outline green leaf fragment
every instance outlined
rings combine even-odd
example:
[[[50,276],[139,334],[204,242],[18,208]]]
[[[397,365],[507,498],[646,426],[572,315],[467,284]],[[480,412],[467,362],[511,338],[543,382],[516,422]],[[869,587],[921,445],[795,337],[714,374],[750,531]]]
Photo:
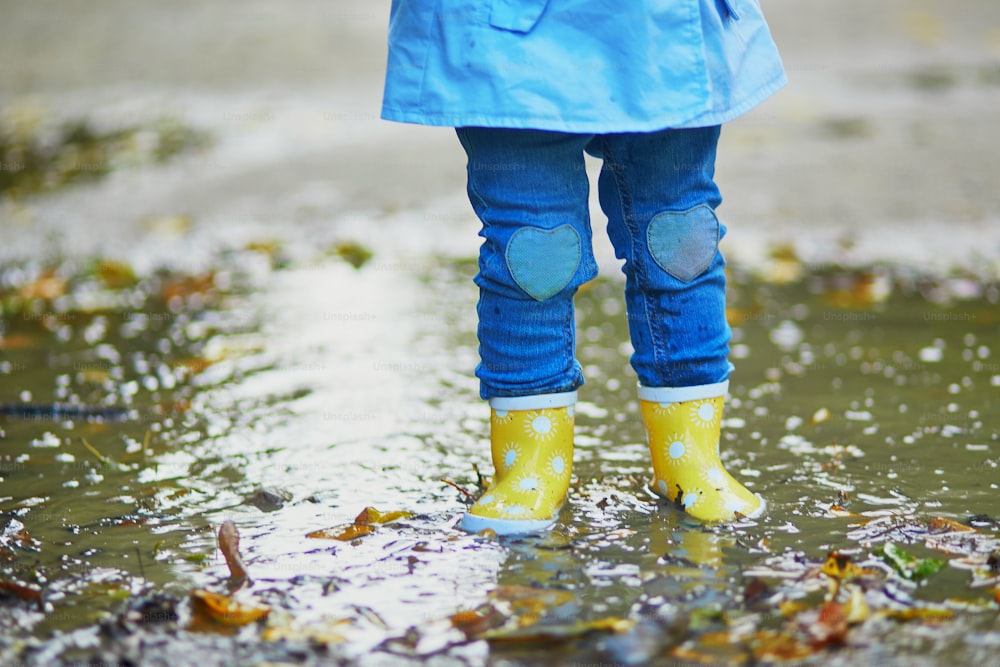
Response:
[[[889,565],[903,577],[913,581],[920,581],[934,575],[946,565],[945,561],[932,558],[919,559],[888,541],[884,546],[875,549],[874,553]]]

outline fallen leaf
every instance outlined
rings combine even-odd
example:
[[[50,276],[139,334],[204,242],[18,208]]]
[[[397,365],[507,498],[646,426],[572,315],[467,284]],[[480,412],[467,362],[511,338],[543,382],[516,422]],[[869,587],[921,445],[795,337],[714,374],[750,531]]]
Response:
[[[40,602],[41,598],[41,593],[37,590],[9,580],[0,580],[0,596],[6,595],[18,598],[23,601],[36,602]]]
[[[491,606],[482,611],[470,610],[460,611],[450,616],[449,620],[453,626],[465,634],[467,638],[473,638],[504,624],[506,618]]]
[[[293,619],[271,625],[273,618],[261,634],[263,640],[272,642],[283,641],[305,643],[313,643],[326,645],[342,643],[347,640],[340,630],[352,623],[352,619],[340,619],[328,620],[299,624]]]
[[[401,519],[413,517],[414,513],[400,510],[394,511],[384,512],[372,507],[366,507],[355,519],[355,524],[361,525],[380,524],[386,524]]]
[[[333,253],[346,261],[356,269],[360,268],[371,259],[373,255],[372,251],[358,243],[353,241],[342,241],[335,244],[332,249]]]
[[[115,260],[101,260],[96,263],[95,273],[107,288],[114,290],[133,286],[138,282],[138,278],[132,267],[123,262]]]
[[[858,586],[852,586],[850,598],[844,606],[844,611],[848,624],[853,625],[863,622],[870,616],[871,612],[864,595],[862,588]]]
[[[517,627],[513,629],[500,628],[483,633],[478,636],[491,642],[511,643],[556,642],[565,642],[588,635],[599,633],[611,633],[615,634],[629,631],[635,624],[634,620],[609,617],[590,621],[582,621],[570,624],[534,625],[527,627]]]
[[[839,645],[844,643],[848,630],[848,621],[843,606],[839,603],[831,601],[823,604],[819,610],[816,619],[808,623],[805,629],[810,638],[810,644],[816,648]]]
[[[813,654],[814,650],[789,634],[767,630],[757,632],[751,640],[750,647],[756,660],[796,660],[807,657]]]
[[[850,557],[835,551],[830,553],[827,560],[821,568],[821,572],[835,579],[840,580],[849,579],[867,574],[865,570],[851,561]]]
[[[124,464],[119,463],[104,455],[92,445],[84,438],[80,439],[85,448],[93,455],[104,465],[121,472],[130,471],[130,467]]]
[[[164,300],[169,301],[175,298],[183,299],[195,294],[205,294],[215,289],[216,285],[216,278],[214,273],[210,272],[200,276],[185,276],[177,277],[171,280],[164,285],[161,290],[161,295]]]
[[[902,621],[919,620],[941,621],[952,619],[955,615],[954,611],[947,609],[923,608],[918,607],[898,610],[886,610],[883,612],[887,617]]]
[[[919,559],[900,548],[891,542],[887,542],[883,545],[875,549],[874,553],[891,566],[902,576],[913,581],[919,581],[931,576],[946,566],[946,561],[931,558]]]
[[[845,509],[841,506],[837,504],[833,504],[828,508],[828,512],[835,517],[848,517],[857,516],[857,514],[851,512]]]
[[[191,593],[196,609],[213,620],[231,626],[243,626],[257,621],[267,616],[270,611],[269,606],[239,602],[230,597],[203,590],[196,590]]]
[[[202,372],[219,361],[196,357],[182,360],[177,363],[177,366],[183,369],[192,375],[196,375]]]
[[[65,295],[67,286],[66,281],[56,276],[53,270],[49,269],[42,273],[42,275],[35,280],[22,286],[20,290],[20,296],[25,299],[33,299],[52,300]]]
[[[36,337],[23,334],[12,334],[7,336],[0,335],[0,350],[10,351],[37,347],[41,345],[41,340]]]
[[[334,539],[342,541],[352,541],[361,537],[374,533],[377,529],[375,525],[346,524],[341,526],[337,526],[307,533],[306,537],[316,539]]]
[[[228,520],[223,522],[218,531],[218,542],[229,569],[231,578],[239,580],[247,579],[248,575],[246,567],[239,549],[239,534],[237,528],[232,520]]]
[[[976,532],[974,528],[950,519],[939,517],[932,517],[928,524],[928,528],[933,532]]]
[[[376,531],[378,525],[389,523],[414,516],[412,512],[399,510],[383,512],[373,507],[367,507],[357,515],[353,524],[345,524],[311,532],[306,535],[307,538],[322,539],[334,539],[342,541],[351,541],[370,534]]]

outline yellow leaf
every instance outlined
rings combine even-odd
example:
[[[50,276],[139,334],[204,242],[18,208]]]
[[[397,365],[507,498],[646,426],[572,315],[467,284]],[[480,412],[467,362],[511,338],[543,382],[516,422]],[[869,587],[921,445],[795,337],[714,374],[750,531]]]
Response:
[[[376,531],[376,526],[415,516],[412,512],[398,510],[396,511],[383,512],[373,507],[367,507],[355,518],[354,523],[337,526],[308,533],[305,537],[321,539],[334,539],[342,541],[351,541],[370,534]]]
[[[115,260],[100,260],[96,266],[96,274],[108,289],[120,289],[132,286],[138,282],[138,278],[131,266],[123,262]]]
[[[347,525],[338,526],[311,532],[306,535],[307,538],[322,539],[334,539],[342,541],[351,541],[370,534],[376,531],[376,526],[365,524],[345,524]]]
[[[946,609],[922,608],[908,608],[910,609],[892,610],[886,610],[886,615],[891,618],[902,621],[917,620],[924,620],[935,621],[948,620],[954,618],[954,611]]]
[[[495,642],[509,642],[514,643],[543,641],[548,642],[567,641],[587,635],[597,633],[621,633],[626,632],[634,626],[635,622],[629,619],[609,617],[590,621],[581,621],[576,623],[563,625],[535,625],[529,628],[517,627],[512,630],[503,628],[482,633],[479,637]]]
[[[384,524],[414,516],[412,512],[403,511],[399,510],[395,511],[383,512],[373,507],[366,507],[355,519],[354,523],[359,525]]]
[[[341,643],[346,641],[346,637],[340,632],[341,627],[352,624],[351,619],[337,619],[335,620],[315,622],[302,625],[296,624],[293,620],[285,624],[270,625],[262,631],[261,636],[264,640],[273,642],[282,641],[325,644],[325,645]]]
[[[792,617],[809,607],[801,603],[792,601],[783,601],[779,603],[779,612],[783,617],[788,618]]]
[[[852,625],[863,622],[870,616],[871,612],[869,607],[864,597],[863,590],[857,586],[851,587],[851,594],[850,598],[844,606],[844,611],[846,618],[848,624]]]
[[[820,570],[825,574],[839,580],[848,579],[865,574],[865,570],[852,562],[849,557],[838,552],[831,552],[827,560]]]
[[[271,609],[267,606],[239,602],[227,596],[203,590],[194,590],[191,595],[197,609],[212,619],[225,625],[238,626],[250,624],[267,616]]]

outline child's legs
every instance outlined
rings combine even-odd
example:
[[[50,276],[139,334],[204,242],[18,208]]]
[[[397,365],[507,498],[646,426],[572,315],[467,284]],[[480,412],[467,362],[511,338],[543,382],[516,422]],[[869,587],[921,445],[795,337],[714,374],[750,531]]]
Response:
[[[575,359],[575,330],[573,297],[579,285],[596,276],[588,209],[588,184],[582,151],[591,136],[529,130],[458,128],[458,136],[468,156],[468,191],[474,210],[482,222],[479,272],[475,280],[480,289],[478,329],[481,361],[476,370],[484,399],[572,391],[583,383],[581,368]]]
[[[683,387],[720,383],[728,378],[730,367],[727,360],[730,331],[725,316],[725,263],[716,246],[725,231],[713,212],[722,199],[713,180],[715,155],[720,130],[714,127],[635,134],[611,134],[596,137],[587,149],[605,160],[599,179],[600,203],[609,220],[609,233],[619,259],[625,259],[626,303],[634,352],[631,362],[643,387]]]

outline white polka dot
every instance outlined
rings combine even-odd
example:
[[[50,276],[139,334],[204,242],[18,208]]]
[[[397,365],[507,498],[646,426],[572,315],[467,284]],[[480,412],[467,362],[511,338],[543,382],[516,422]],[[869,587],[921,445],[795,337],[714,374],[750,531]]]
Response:
[[[698,494],[694,492],[689,492],[684,495],[682,501],[682,505],[686,508],[693,506],[698,500]]]
[[[553,471],[557,474],[562,474],[565,470],[565,462],[561,456],[556,456],[552,459],[551,466]]]
[[[674,459],[678,459],[684,456],[685,452],[685,444],[679,441],[675,441],[669,445],[669,455]]]
[[[518,452],[516,448],[509,448],[505,454],[504,462],[507,467],[512,466],[516,461],[518,456]]]
[[[725,504],[725,509],[732,512],[742,512],[746,506],[746,503],[737,497],[731,496],[726,499]]]
[[[524,514],[525,508],[521,506],[516,505],[512,505],[506,508],[506,512],[511,515],[519,515]]]
[[[704,403],[698,407],[698,413],[699,417],[702,421],[709,422],[713,421],[715,416],[715,411],[714,406],[710,403]]]
[[[528,476],[524,478],[520,481],[519,486],[521,490],[532,491],[537,490],[538,486],[538,480],[533,477]]]
[[[716,484],[722,483],[725,479],[725,473],[721,469],[717,468],[711,468],[707,470],[706,475],[709,481]]]
[[[552,427],[551,422],[548,417],[540,416],[534,419],[531,424],[531,428],[537,433],[543,435],[549,433]]]
[[[503,419],[507,417],[508,411],[504,410],[495,410],[495,416],[499,419]]]
[[[661,494],[665,496],[669,496],[669,491],[667,483],[663,480],[657,480],[657,487]]]

